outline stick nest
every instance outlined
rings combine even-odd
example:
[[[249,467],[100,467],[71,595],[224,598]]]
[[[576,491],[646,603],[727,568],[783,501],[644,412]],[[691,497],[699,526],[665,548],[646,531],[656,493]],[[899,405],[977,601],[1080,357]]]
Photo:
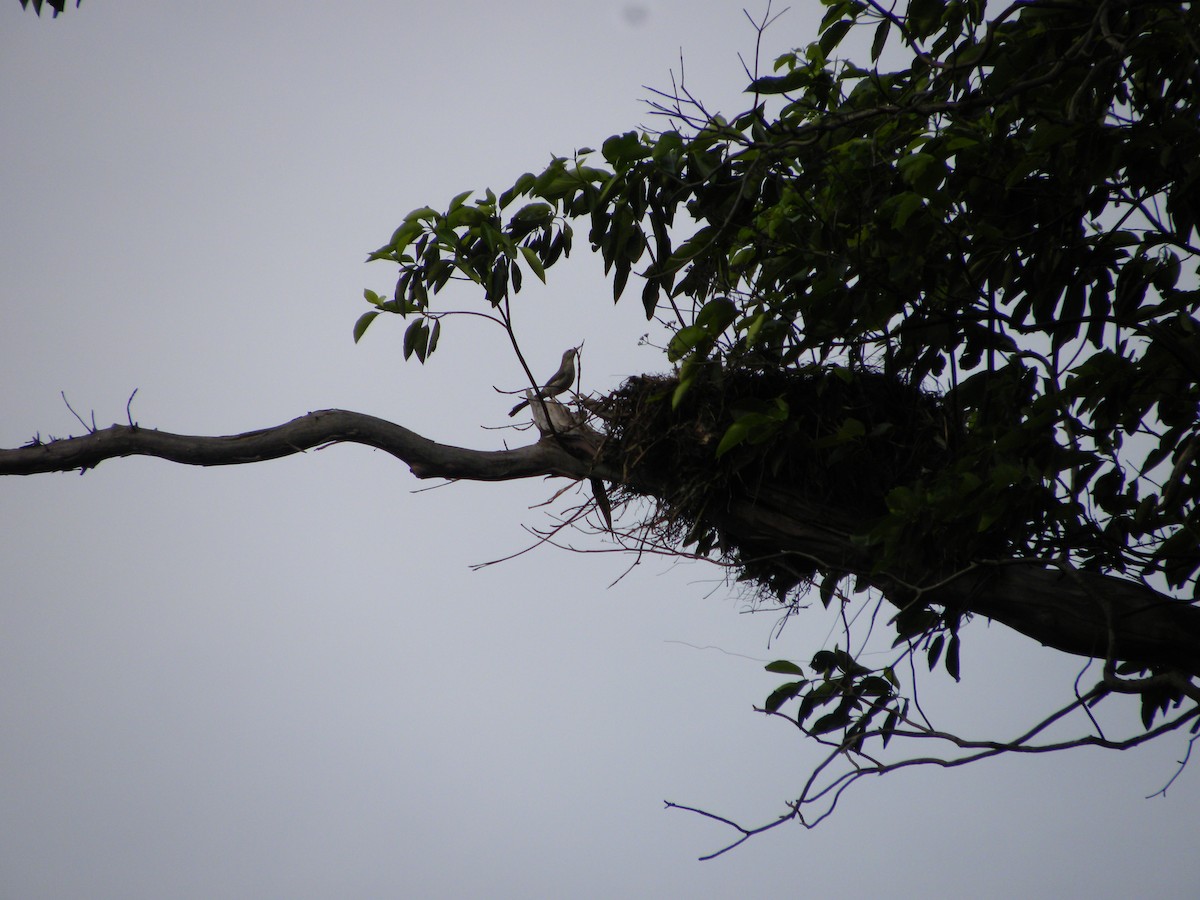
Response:
[[[652,497],[656,509],[643,524],[648,540],[661,545],[694,546],[697,555],[707,556],[715,549],[739,571],[739,580],[750,580],[781,597],[796,586],[810,584],[818,569],[812,562],[781,561],[777,548],[754,546],[722,529],[723,514],[736,502],[771,497],[797,498],[802,509],[818,511],[825,524],[836,523],[863,531],[887,512],[885,497],[894,487],[911,484],[946,464],[956,435],[940,399],[883,374],[824,367],[795,371],[735,371],[693,384],[674,408],[671,401],[679,382],[674,376],[635,376],[605,400],[606,437],[599,461],[623,473],[624,488],[614,498]],[[764,424],[718,458],[716,452],[730,424],[749,415],[756,423],[779,413],[783,402],[787,413],[776,425]]]

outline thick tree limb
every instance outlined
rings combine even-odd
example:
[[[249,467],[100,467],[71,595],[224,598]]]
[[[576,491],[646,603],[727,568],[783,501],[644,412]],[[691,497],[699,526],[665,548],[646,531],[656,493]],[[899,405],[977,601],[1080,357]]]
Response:
[[[536,444],[512,450],[480,451],[439,444],[399,425],[369,415],[345,410],[314,411],[281,425],[230,436],[195,436],[174,434],[133,425],[116,425],[84,435],[42,443],[37,441],[16,449],[0,450],[0,475],[21,475],[90,469],[107,459],[137,455],[152,456],[187,465],[213,466],[243,464],[276,459],[329,443],[358,443],[386,451],[407,464],[416,477],[498,481],[543,476],[559,476],[581,480],[594,472],[586,462],[571,455],[558,440],[543,439]]]
[[[874,570],[869,550],[850,539],[856,529],[827,510],[813,509],[799,497],[774,490],[728,511],[722,526],[743,541],[784,557],[789,553],[856,576],[879,588],[894,605],[902,606],[917,599],[996,620],[1045,645],[1076,655],[1165,666],[1200,677],[1200,608],[1117,577],[1065,570],[1034,560],[981,564],[922,587]],[[236,435],[212,437],[181,435],[130,425],[116,425],[79,436],[0,451],[0,476],[90,469],[107,459],[143,454],[189,465],[216,466],[267,461],[330,443],[356,443],[380,449],[405,462],[416,477],[497,481],[549,476],[616,479],[616,473],[600,470],[589,461],[593,447],[573,444],[572,435],[553,435],[527,447],[501,451],[479,451],[437,443],[397,424],[345,409],[312,412],[281,425]],[[638,482],[636,490],[654,494],[654,485]]]
[[[1133,582],[1093,572],[1067,572],[1036,562],[1025,561],[982,567],[963,576],[933,595],[937,602],[947,602],[1002,623],[1050,647],[1078,655],[1174,668],[1193,676],[1200,676],[1200,608]]]
[[[1075,655],[1175,668],[1189,675],[1200,676],[1200,607],[1119,577],[1075,570],[1038,560],[1009,560],[977,563],[960,572],[936,575],[915,585],[890,573],[877,571],[871,550],[850,539],[856,529],[827,510],[816,509],[794,494],[774,491],[732,508],[722,525],[739,539],[784,555],[791,554],[858,577],[881,591],[891,604],[901,607],[914,602],[936,605],[993,619],[1042,644]]]

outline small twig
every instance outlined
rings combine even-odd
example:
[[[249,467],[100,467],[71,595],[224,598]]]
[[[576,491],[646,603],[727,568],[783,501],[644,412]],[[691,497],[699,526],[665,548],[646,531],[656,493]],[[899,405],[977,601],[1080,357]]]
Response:
[[[136,387],[127,400],[126,410],[127,414],[127,420],[131,428],[138,428],[137,424],[132,420],[131,409],[131,405],[138,390]]]
[[[735,848],[753,836],[774,828],[783,823],[797,817],[798,811],[794,807],[791,812],[782,816],[775,821],[766,825],[751,829],[747,829],[728,819],[700,809],[674,803],[670,801],[664,801],[666,809],[677,809],[694,813],[730,826],[741,833],[742,837],[730,844],[715,852],[699,857],[699,861],[707,861],[718,857]]]
[[[67,399],[65,395],[65,391],[60,391],[60,395],[68,409],[76,418],[89,434],[94,434],[98,429],[95,423],[94,410],[92,414],[93,423],[89,426],[87,422],[76,412]]]
[[[1081,703],[1080,707],[1091,722],[1098,736],[1102,739],[1106,739],[1102,728],[1090,709],[1091,699],[1086,699],[1079,689],[1080,683],[1084,675],[1091,666],[1093,660],[1089,659],[1080,671],[1075,680],[1073,688],[1076,697]],[[1107,690],[1101,692],[1094,687],[1090,693],[1091,698],[1097,700],[1106,694]]]
[[[935,765],[944,768],[955,768],[1007,753],[1043,753],[1087,746],[1121,750],[1137,746],[1178,728],[1200,715],[1200,709],[1193,709],[1151,730],[1124,740],[1109,740],[1090,735],[1071,740],[1029,746],[1028,741],[1102,690],[1101,685],[1091,692],[1052,714],[1011,742],[969,741],[948,733],[927,729],[905,718],[917,731],[893,731],[895,737],[923,738],[947,741],[963,749],[977,751],[958,757],[914,757],[891,763],[878,763],[868,766],[856,766],[818,789],[817,784],[822,772],[838,758],[847,755],[847,748],[840,744],[812,771],[798,799],[788,803],[789,812],[763,826],[748,828],[723,817],[698,809],[668,802],[667,807],[693,812],[728,825],[743,836],[716,852],[705,856],[701,860],[712,859],[738,846],[750,838],[794,818],[808,829],[814,828],[833,813],[842,795],[851,785],[867,775],[881,775],[911,767]],[[804,807],[818,802],[828,797],[828,805],[814,818],[807,820],[801,812]],[[1188,753],[1180,763],[1180,772],[1187,763],[1192,745],[1200,735],[1189,740]],[[878,729],[865,733],[864,738],[882,736],[882,731]],[[1163,793],[1178,776],[1177,772],[1163,789]],[[790,716],[776,712],[781,717],[793,722]]]
[[[780,17],[791,9],[787,7],[775,15],[771,15],[772,0],[768,0],[761,22],[756,21],[751,15],[747,9],[743,8],[743,13],[756,32],[753,72],[747,67],[739,52],[739,59],[742,63],[743,69],[747,76],[753,81],[759,77],[762,39],[765,30]],[[759,96],[756,92],[754,100],[755,105],[758,105]]]
[[[1165,799],[1167,791],[1175,781],[1182,773],[1187,766],[1194,743],[1200,738],[1200,735],[1195,735],[1187,741],[1187,748],[1183,759],[1179,761],[1177,770],[1160,790],[1149,795],[1144,799],[1149,799],[1162,795]]]

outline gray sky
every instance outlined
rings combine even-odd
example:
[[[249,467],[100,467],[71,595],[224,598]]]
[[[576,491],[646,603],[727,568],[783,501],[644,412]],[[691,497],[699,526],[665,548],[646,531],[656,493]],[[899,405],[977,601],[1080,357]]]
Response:
[[[91,473],[0,481],[0,897],[738,897],[839,891],[852,896],[1186,896],[1200,885],[1194,818],[1200,787],[1194,767],[1152,802],[1186,747],[1178,737],[1124,755],[1091,751],[892,776],[858,785],[816,832],[786,825],[711,863],[695,861],[732,837],[718,824],[661,807],[666,798],[759,825],[778,814],[820,755],[786,728],[751,711],[781,679],[761,670],[770,658],[806,659],[830,631],[820,614],[795,620],[770,647],[772,615],[750,615],[716,568],[646,558],[615,586],[631,556],[543,549],[477,572],[468,568],[527,546],[523,525],[545,525],[553,483],[427,487],[382,453],[344,446],[257,466],[202,471],[144,459],[107,462]],[[429,367],[401,363],[401,324],[381,319],[357,348],[349,337],[364,287],[387,290],[393,271],[361,262],[414,206],[441,205],[464,188],[502,187],[558,155],[647,121],[643,85],[666,86],[682,49],[689,87],[714,107],[735,112],[753,35],[737,3],[484,3],[87,2],[54,21],[0,5],[0,446],[82,430],[59,396],[102,426],[131,415],[144,426],[194,433],[233,433],[334,405],[390,418],[436,439],[482,448],[525,439],[500,430],[511,402],[491,389],[520,387],[521,375],[498,330],[452,320]],[[584,386],[603,391],[633,372],[661,370],[662,356],[635,343],[646,327],[635,298],[616,306],[581,233],[571,263],[521,294],[519,329],[535,364],[551,372],[563,348],[585,338]],[[1067,697],[1079,663],[977,621],[965,631],[962,685],[930,678],[922,697],[971,737],[1011,736]],[[767,37],[768,56],[814,37],[814,11],[801,3]],[[607,545],[580,534],[573,543],[596,552]]]

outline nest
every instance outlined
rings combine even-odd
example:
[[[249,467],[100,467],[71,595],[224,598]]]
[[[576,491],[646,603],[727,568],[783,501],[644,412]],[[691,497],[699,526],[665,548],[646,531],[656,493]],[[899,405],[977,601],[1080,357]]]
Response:
[[[887,512],[886,497],[895,486],[912,484],[947,464],[956,433],[939,398],[884,374],[815,366],[804,370],[733,371],[693,384],[675,407],[671,404],[678,382],[674,376],[635,376],[606,399],[603,417],[609,426],[599,461],[623,474],[624,499],[645,495],[655,500],[655,514],[644,524],[658,543],[695,547],[698,556],[716,552],[745,579],[781,597],[796,586],[810,584],[818,569],[814,563],[782,562],[778,549],[755,544],[726,531],[724,514],[737,502],[775,495],[798,499],[805,509],[818,511],[825,522],[848,524],[862,533]],[[717,450],[731,423],[746,419],[760,424],[741,442],[717,458]]]

